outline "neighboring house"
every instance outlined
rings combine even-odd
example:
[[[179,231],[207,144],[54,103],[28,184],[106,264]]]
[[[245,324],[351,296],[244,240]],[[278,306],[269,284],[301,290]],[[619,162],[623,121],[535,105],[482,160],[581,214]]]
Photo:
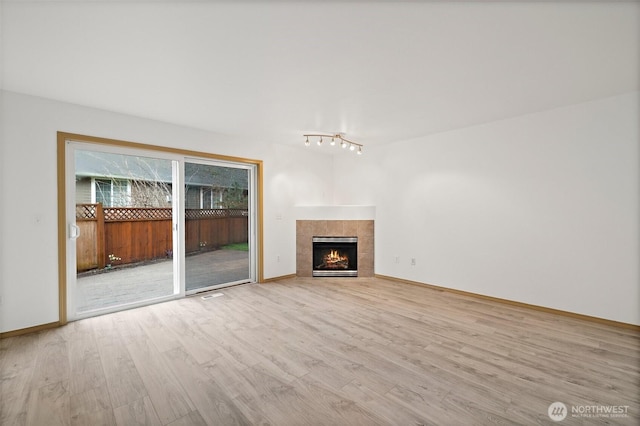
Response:
[[[102,203],[104,207],[166,207],[172,204],[172,162],[167,160],[117,154],[82,151],[76,151],[75,163],[76,171],[76,204]],[[216,208],[246,208],[248,197],[248,171],[244,169],[187,163],[185,167],[186,195],[184,208],[193,209]]]

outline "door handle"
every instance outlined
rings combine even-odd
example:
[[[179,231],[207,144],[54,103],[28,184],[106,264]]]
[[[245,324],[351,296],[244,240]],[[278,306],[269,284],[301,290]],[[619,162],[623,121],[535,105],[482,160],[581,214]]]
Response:
[[[80,237],[80,229],[77,225],[73,224],[70,224],[69,227],[69,238],[74,240]]]

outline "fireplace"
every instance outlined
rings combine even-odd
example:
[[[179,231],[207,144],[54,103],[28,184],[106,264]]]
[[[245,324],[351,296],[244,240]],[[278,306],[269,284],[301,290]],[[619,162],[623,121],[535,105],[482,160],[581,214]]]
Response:
[[[342,237],[320,236],[314,236],[312,239],[312,249],[313,263],[312,276],[317,277],[358,277],[357,252],[357,245],[358,237]]]

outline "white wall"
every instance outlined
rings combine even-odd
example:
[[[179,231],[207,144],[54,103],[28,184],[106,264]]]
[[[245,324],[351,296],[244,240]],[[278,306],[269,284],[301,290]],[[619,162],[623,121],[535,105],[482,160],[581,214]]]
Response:
[[[335,200],[376,205],[376,273],[542,306],[629,323],[640,324],[639,247],[639,96],[636,92],[615,97],[421,138],[367,151],[358,161],[335,157],[336,179],[352,181],[350,186],[336,185]],[[416,258],[416,266],[410,266],[410,258]]]
[[[326,155],[310,150],[271,143],[240,141],[203,131],[13,93],[0,91],[0,292],[0,331],[8,331],[58,321],[56,185],[56,131],[62,131],[264,160],[264,194],[265,278],[295,273],[295,205],[376,205],[376,273],[640,325],[639,286],[639,230],[638,119],[640,112],[638,92],[427,137],[375,149],[367,147],[364,156]],[[411,257],[416,258],[416,266],[408,265]]]
[[[56,132],[60,131],[262,160],[264,164],[264,218],[265,278],[295,273],[295,220],[290,213],[296,203],[323,204],[332,198],[331,157],[271,143],[240,141],[212,133],[9,92],[0,92],[0,115],[2,119],[0,157],[1,182],[0,241],[0,332],[9,331],[58,321],[58,258],[57,251]]]
[[[265,270],[265,278],[295,274],[296,270],[296,222],[295,206],[299,204],[320,205],[331,204],[333,197],[333,165],[331,156],[308,149],[301,143],[301,148],[282,145],[273,145],[268,161],[265,160],[265,173],[269,175],[269,179],[265,178],[264,193],[264,232],[265,248],[264,252]]]

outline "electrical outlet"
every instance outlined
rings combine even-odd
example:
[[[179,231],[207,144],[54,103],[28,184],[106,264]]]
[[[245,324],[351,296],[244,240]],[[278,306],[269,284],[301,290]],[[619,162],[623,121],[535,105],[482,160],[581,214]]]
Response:
[[[400,263],[400,259],[399,256],[395,256],[395,263],[398,264]]]
[[[415,266],[416,264],[416,260],[415,258],[411,258],[411,266]]]

